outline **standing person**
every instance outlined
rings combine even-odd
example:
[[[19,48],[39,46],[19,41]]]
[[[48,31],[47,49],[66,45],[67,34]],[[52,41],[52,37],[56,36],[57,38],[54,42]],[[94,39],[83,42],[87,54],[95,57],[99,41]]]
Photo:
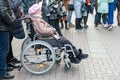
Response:
[[[8,54],[7,54],[9,50],[9,46],[10,42],[9,37],[9,33],[11,30],[14,24],[15,20],[14,13],[12,11],[11,7],[9,5],[8,0],[0,0],[0,79],[10,79],[14,78],[14,75],[10,75],[10,74],[6,72],[7,67],[6,63],[6,59]]]
[[[94,4],[96,15],[95,13],[94,23],[96,28],[98,24],[101,24],[101,20],[101,18],[100,18],[98,18],[98,11],[97,13],[98,7],[98,0],[94,0]],[[99,21],[98,19],[100,19]],[[102,16],[99,16],[100,17]]]
[[[59,24],[59,19],[63,18],[64,14],[63,9],[61,4],[61,0],[48,0],[48,2],[46,2],[48,11],[49,13],[49,17],[48,15],[49,19],[49,22],[48,23],[54,27],[60,36],[64,36],[63,35],[61,32]],[[56,6],[57,6],[57,7],[56,8]]]
[[[91,0],[91,2],[90,13],[93,14],[94,10],[94,0]]]
[[[48,0],[42,0],[42,17],[48,24],[49,22],[49,15],[51,14],[49,14],[47,6],[48,6]]]
[[[88,20],[88,16],[90,9],[90,4],[91,6],[90,0],[89,1],[87,0],[87,3],[86,1],[81,3],[85,6],[86,10],[81,11],[82,13],[82,17],[84,21],[84,28],[88,29],[86,28],[88,28],[87,22]]]
[[[107,21],[108,27],[108,29],[109,31],[111,26],[109,20],[107,16],[108,12],[108,5],[109,1],[107,0],[100,0],[96,1],[98,2],[98,11],[97,9],[98,15],[98,20],[96,24],[96,27],[100,21],[99,21],[101,17],[102,14],[102,18],[103,18]]]
[[[67,22],[68,24],[67,13],[66,15],[68,8],[67,3],[68,5],[68,0],[62,0],[61,3],[63,11],[63,13],[66,12],[64,17],[61,19],[60,18],[61,28],[62,30],[64,28],[63,21],[65,25],[65,29],[68,30],[69,30],[68,27]]]
[[[109,19],[111,27],[108,28],[112,28],[114,23],[114,16],[115,4],[115,0],[109,0],[109,6],[108,4],[109,8],[109,11],[107,15]],[[106,23],[106,21],[103,17],[103,23],[105,27],[107,26]]]
[[[65,29],[68,30],[69,30],[68,27],[67,22],[68,24],[68,17],[67,19],[68,15],[67,17],[68,5],[68,0],[63,0],[63,10],[64,8],[66,12],[66,16],[63,17],[63,18],[65,25]]]
[[[20,63],[20,61],[16,58],[14,57],[12,49],[12,41],[14,36],[18,38],[19,39],[23,39],[25,36],[24,30],[23,29],[22,22],[20,21],[16,23],[15,24],[11,32],[10,33],[10,49],[8,53],[7,60],[7,66],[10,67],[17,68],[20,66],[16,65],[16,63]],[[19,0],[9,0],[9,3],[16,17],[16,19],[21,17],[21,15],[20,6],[22,2]]]
[[[117,19],[118,25],[120,28],[120,0],[116,0],[117,13]]]
[[[86,5],[86,9],[87,15],[85,15],[83,16],[84,22],[84,28],[88,28],[87,21],[88,21],[88,17],[91,7],[91,0],[86,0],[85,5]],[[85,13],[84,12],[84,14],[85,14]]]
[[[74,23],[73,25],[71,21],[72,15],[72,14],[74,10],[73,0],[69,0],[68,5],[68,26],[70,27],[74,27]]]
[[[82,2],[84,1],[85,3],[85,0],[75,0],[73,1],[74,5],[75,13],[76,18],[75,23],[76,29],[83,29],[83,28],[80,23],[81,23],[82,19],[82,15],[81,10]]]

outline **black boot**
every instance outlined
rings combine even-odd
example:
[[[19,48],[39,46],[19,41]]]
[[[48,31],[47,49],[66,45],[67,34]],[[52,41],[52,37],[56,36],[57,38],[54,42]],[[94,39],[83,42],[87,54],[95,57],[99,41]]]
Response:
[[[65,25],[65,29],[68,30],[69,30],[67,26],[69,26],[67,24],[67,20],[64,21]]]
[[[74,57],[75,56],[69,55],[68,58],[69,58],[71,63],[77,64],[80,63],[81,59],[80,61],[79,59]]]
[[[75,22],[76,26],[76,29],[82,29],[82,25],[81,27],[80,22],[83,20],[80,18],[76,18]]]
[[[61,25],[61,29],[63,29],[64,28],[63,21],[64,20],[60,20]]]
[[[88,58],[89,55],[87,54],[83,54],[83,53],[81,49],[78,49],[79,55],[76,57],[79,59],[84,59]]]

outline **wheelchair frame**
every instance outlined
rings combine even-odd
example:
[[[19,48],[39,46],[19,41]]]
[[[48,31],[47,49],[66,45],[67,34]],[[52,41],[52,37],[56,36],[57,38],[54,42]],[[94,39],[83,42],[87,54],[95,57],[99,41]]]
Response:
[[[44,35],[40,35],[40,34],[36,36],[37,35],[30,33],[35,31],[33,31],[33,25],[32,23],[30,17],[25,17],[20,20],[25,20],[25,21],[27,24],[28,32],[28,36],[30,36],[26,38],[23,43],[21,49],[21,54],[20,58],[21,62],[21,65],[19,69],[20,70],[22,66],[26,71],[27,71],[33,74],[38,75],[44,74],[48,72],[48,71],[52,69],[52,68],[55,64],[55,63],[59,64],[61,61],[61,59],[64,63],[64,64],[63,68],[64,72],[68,72],[71,68],[72,67],[70,62],[67,60],[68,56],[67,52],[68,53],[69,52],[73,52],[74,57],[76,57],[72,47],[71,45],[67,44],[60,48],[59,49],[56,45],[56,47],[52,47],[52,45],[47,42],[40,40],[36,40],[36,37],[40,37]],[[38,67],[37,68],[45,67],[45,65],[43,65],[43,62],[44,62],[48,61],[48,63],[51,62],[49,67],[48,67],[44,70],[43,71],[39,71],[39,69],[37,70],[36,71],[29,68],[32,65],[38,64],[40,66]],[[43,56],[42,51],[42,47],[44,50],[44,47],[47,52],[48,50],[48,54],[46,51],[45,55],[46,55],[46,59],[44,59],[43,60],[45,61],[42,61],[41,62],[40,57],[42,60],[41,56]],[[33,58],[33,53],[29,52],[28,54],[27,51],[29,51],[29,47],[31,51],[32,49],[33,51],[31,52],[35,52],[34,54],[35,60],[32,61],[31,56],[29,61],[28,59],[26,58],[32,55]],[[40,49],[37,50],[36,48],[36,44],[37,46],[38,44]],[[67,50],[66,47],[70,47],[70,50]],[[30,22],[26,22],[26,19],[30,19],[30,20],[27,20]],[[27,64],[31,64],[29,65],[27,67]],[[31,67],[35,67],[34,69],[37,67],[33,66]],[[51,58],[49,59],[47,59],[47,58]],[[49,56],[51,57],[48,57]],[[30,63],[27,63],[28,62]]]

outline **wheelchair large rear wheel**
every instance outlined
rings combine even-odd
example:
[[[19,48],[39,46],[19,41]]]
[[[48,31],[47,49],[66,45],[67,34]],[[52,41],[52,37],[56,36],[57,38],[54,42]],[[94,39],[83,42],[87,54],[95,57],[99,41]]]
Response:
[[[36,40],[37,41],[33,41],[28,44],[22,52],[21,55],[21,63],[24,69],[33,74],[37,74],[35,75],[41,74],[45,74],[47,72],[54,66],[56,58],[55,60],[55,53],[52,46],[48,43],[44,41],[40,41]]]
[[[28,37],[23,41],[21,48],[21,50],[22,52],[29,43],[30,41],[31,43],[31,39],[32,38]]]

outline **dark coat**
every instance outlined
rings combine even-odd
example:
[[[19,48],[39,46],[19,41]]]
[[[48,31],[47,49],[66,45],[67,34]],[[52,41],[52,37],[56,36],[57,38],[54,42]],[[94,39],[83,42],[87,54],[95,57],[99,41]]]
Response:
[[[15,19],[15,16],[12,10],[9,5],[8,1],[6,0],[0,0],[0,31],[7,31],[11,30],[12,26],[13,27]]]
[[[12,28],[12,32],[11,32],[13,36],[19,39],[23,39],[25,36],[25,34],[22,23],[21,21],[16,21],[14,27]],[[21,13],[20,8],[19,8],[22,2],[20,0],[16,0],[12,1],[14,0],[8,0],[11,2],[9,2],[16,17],[16,19],[17,19],[21,17]]]

